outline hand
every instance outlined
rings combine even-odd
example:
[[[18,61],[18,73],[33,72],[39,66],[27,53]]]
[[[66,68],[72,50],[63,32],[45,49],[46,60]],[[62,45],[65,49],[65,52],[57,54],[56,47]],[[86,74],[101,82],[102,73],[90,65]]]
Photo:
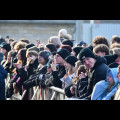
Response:
[[[10,61],[11,63],[11,57],[7,57],[8,64]]]
[[[22,68],[22,66],[20,64],[14,63],[14,67],[18,69]]]
[[[75,88],[77,87],[73,86],[70,88],[71,93],[74,95],[75,93]]]
[[[15,90],[16,86],[15,88],[16,84],[17,83],[13,83],[13,87]]]
[[[52,71],[56,71],[56,64],[54,59],[51,65],[51,67]]]
[[[17,88],[14,89],[14,94],[17,94],[19,91],[19,89]]]
[[[81,74],[79,74],[79,79],[85,78],[85,76],[86,78],[85,73],[81,72]]]

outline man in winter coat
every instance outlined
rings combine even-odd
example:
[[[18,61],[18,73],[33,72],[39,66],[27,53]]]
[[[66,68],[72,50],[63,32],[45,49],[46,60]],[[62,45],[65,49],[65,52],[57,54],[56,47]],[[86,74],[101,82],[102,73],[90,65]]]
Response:
[[[88,83],[86,91],[81,95],[80,96],[79,98],[81,99],[85,99],[89,100],[91,99],[91,95],[93,88],[97,82],[98,82],[105,79],[106,77],[107,71],[109,68],[106,64],[106,59],[103,57],[98,56],[98,57],[94,55],[92,51],[88,48],[83,48],[85,49],[82,49],[78,56],[79,56],[79,60],[86,66],[86,68],[90,69],[89,70],[87,78],[88,76]]]
[[[52,79],[53,86],[57,87],[62,88],[62,81],[59,79],[63,78],[66,73],[65,66],[64,68],[65,58],[70,55],[70,52],[66,49],[60,49],[59,53],[58,51],[55,58],[56,59],[56,63],[54,59],[51,65],[52,71],[53,81]],[[56,68],[56,64],[58,64],[57,66]]]
[[[4,79],[7,78],[7,71],[5,70],[4,69],[2,65],[0,65],[0,100],[5,100],[5,83]]]

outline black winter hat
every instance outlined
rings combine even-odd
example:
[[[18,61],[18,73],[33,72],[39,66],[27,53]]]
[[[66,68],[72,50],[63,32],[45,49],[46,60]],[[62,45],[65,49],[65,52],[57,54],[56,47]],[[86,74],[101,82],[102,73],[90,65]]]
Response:
[[[28,44],[27,46],[26,44],[26,49],[30,48],[31,47],[36,46],[33,44]]]
[[[3,44],[1,43],[6,42],[5,39],[1,38],[0,40],[0,44]]]
[[[83,48],[84,47],[74,47],[73,50],[76,54],[76,57],[78,55]]]
[[[93,52],[87,47],[85,48],[83,48],[80,52],[78,56],[79,60],[83,63],[83,60],[88,57],[92,58],[96,58]]]
[[[65,60],[66,62],[75,67],[75,63],[78,61],[77,57],[73,56],[69,55],[71,56],[66,57]]]
[[[71,54],[70,53],[67,49],[60,49],[59,52],[56,53],[59,55],[64,59]]]
[[[52,43],[50,43],[46,45],[47,49],[48,47],[51,53],[53,52],[57,52],[57,50],[54,44]]]
[[[62,44],[65,45],[71,45],[69,46],[73,47],[73,42],[70,40],[66,40],[66,39],[62,41]]]
[[[11,47],[9,43],[7,43],[3,42],[1,46],[1,48],[4,48],[8,53],[11,49]]]

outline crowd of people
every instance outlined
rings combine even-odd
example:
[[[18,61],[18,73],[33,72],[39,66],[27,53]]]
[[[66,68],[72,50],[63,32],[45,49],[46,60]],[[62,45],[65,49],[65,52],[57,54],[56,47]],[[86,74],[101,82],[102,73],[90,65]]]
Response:
[[[68,100],[119,100],[120,89],[119,85],[120,79],[120,37],[116,35],[109,40],[104,36],[97,36],[93,39],[92,43],[88,45],[88,44],[81,40],[80,43],[74,44],[74,41],[71,36],[66,29],[61,29],[56,36],[52,36],[48,39],[47,44],[41,44],[39,40],[35,44],[31,43],[29,39],[22,39],[22,38],[17,41],[11,38],[4,39],[2,36],[0,39],[0,96],[0,100],[6,100],[7,98],[11,98],[13,94],[18,94],[22,95],[24,90],[28,90],[27,91],[23,99],[24,100],[29,100],[30,88],[37,86],[44,89],[48,87],[54,86],[63,89]],[[8,76],[8,72],[10,76],[10,84],[6,89],[5,80]]]

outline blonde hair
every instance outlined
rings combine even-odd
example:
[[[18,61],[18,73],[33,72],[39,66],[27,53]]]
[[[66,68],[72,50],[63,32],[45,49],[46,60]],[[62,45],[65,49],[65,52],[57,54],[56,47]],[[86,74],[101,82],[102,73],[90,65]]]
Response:
[[[75,74],[75,76],[72,80],[73,85],[74,84],[77,84],[77,82],[79,79],[79,74],[81,74],[81,72],[86,73],[86,70],[85,65],[80,65],[77,71],[77,77]]]
[[[113,43],[110,47],[110,49],[116,48],[120,48],[120,44],[116,43]]]
[[[19,42],[15,44],[14,49],[15,50],[19,51],[20,49],[25,48],[27,44],[23,42]]]
[[[60,48],[60,47],[62,44],[59,37],[57,36],[53,36],[49,38],[48,43],[53,43],[55,45],[57,49]]]

